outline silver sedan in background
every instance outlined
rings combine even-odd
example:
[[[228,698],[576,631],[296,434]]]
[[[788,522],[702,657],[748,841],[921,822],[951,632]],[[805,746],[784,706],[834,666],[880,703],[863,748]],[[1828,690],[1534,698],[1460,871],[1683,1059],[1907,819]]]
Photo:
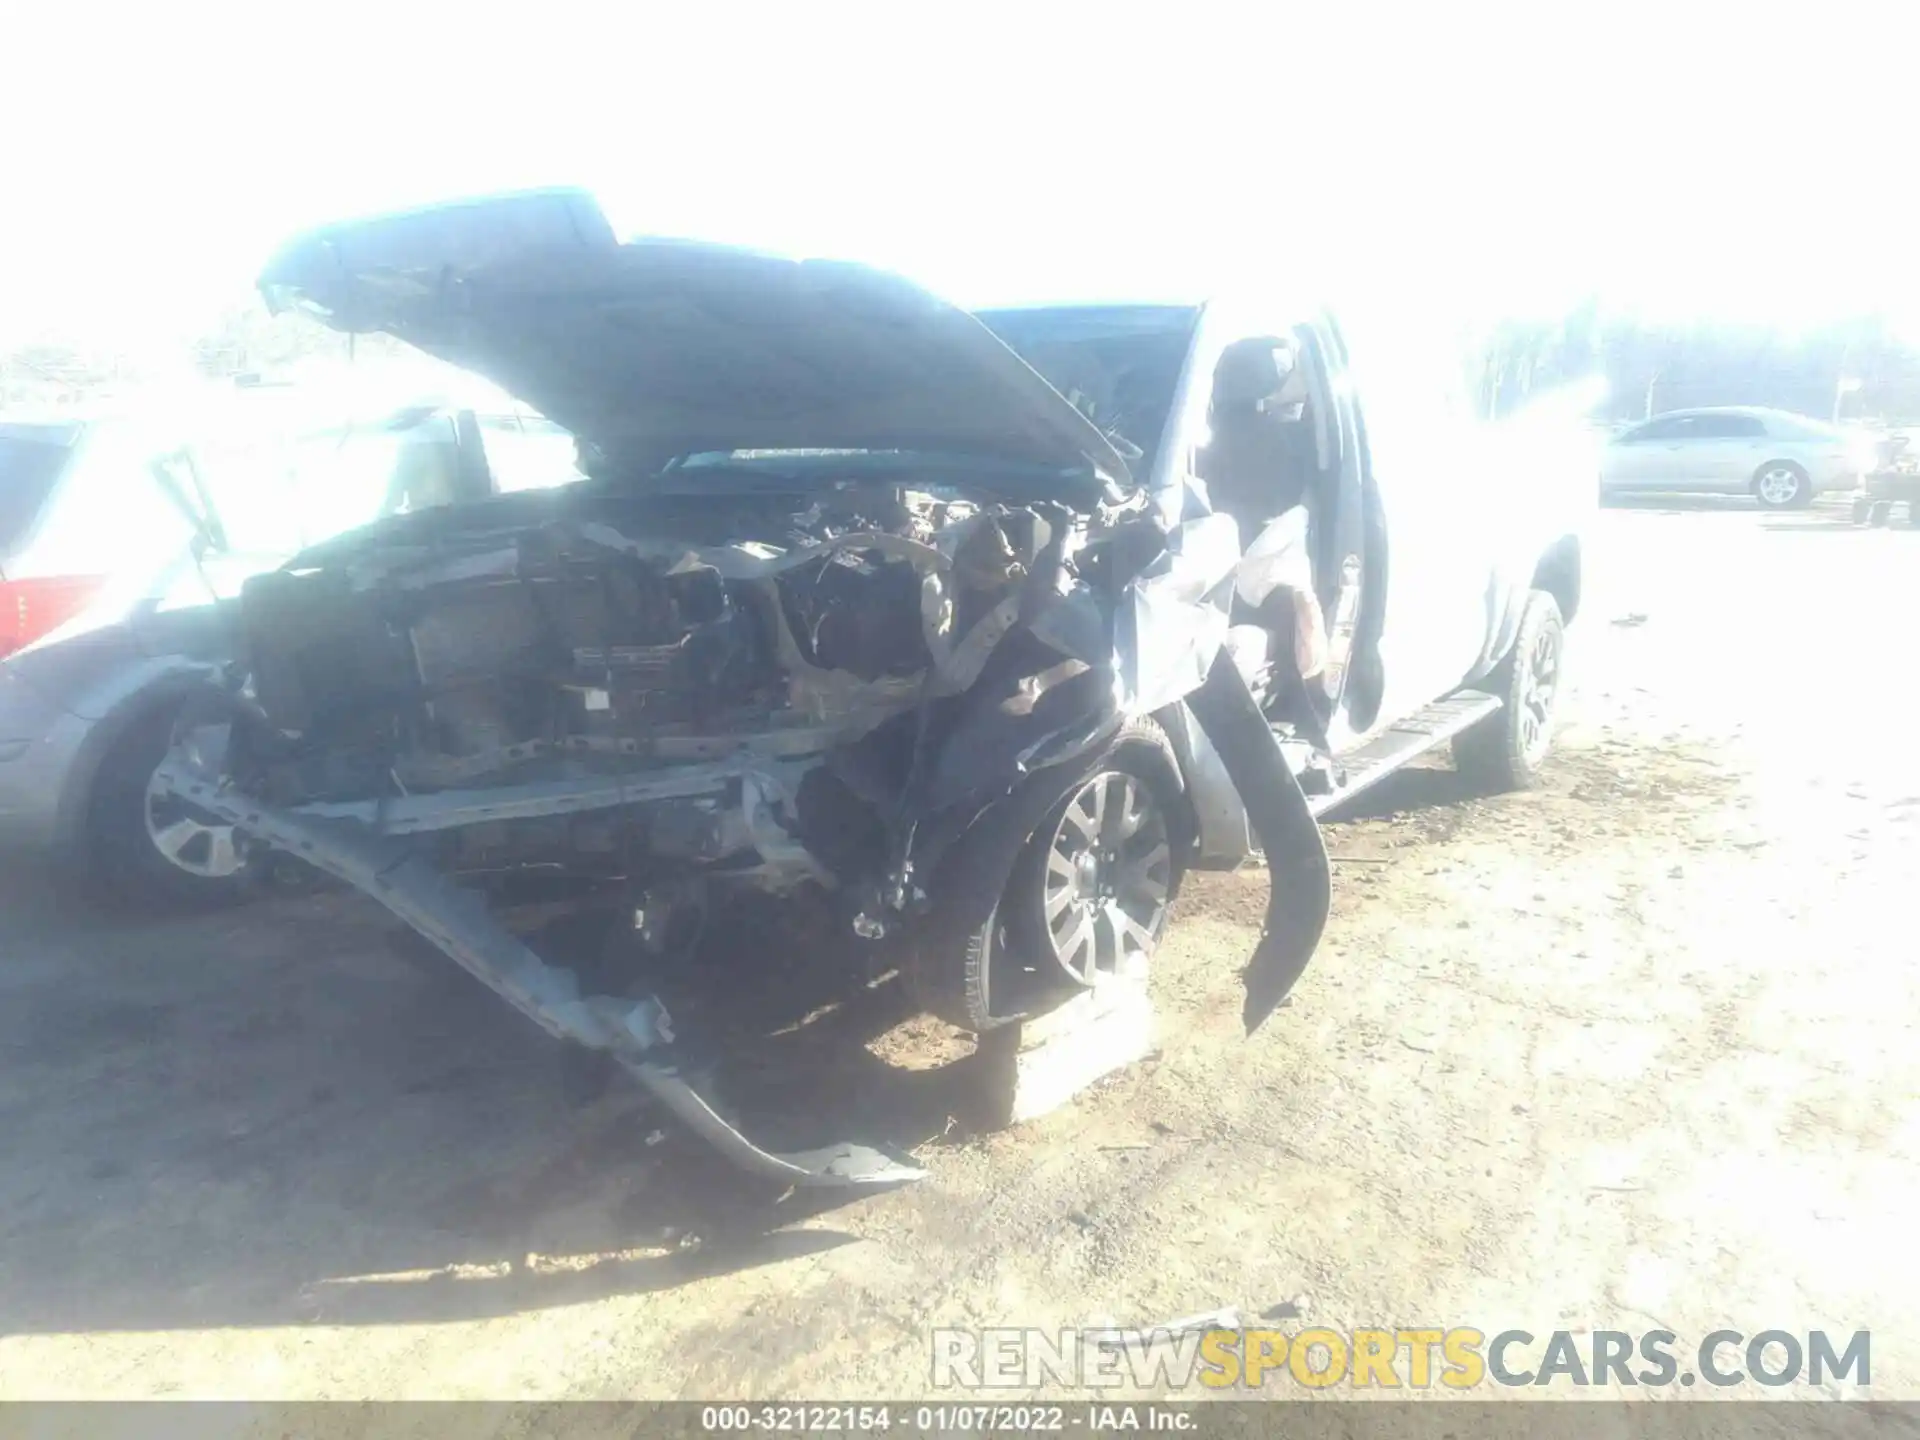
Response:
[[[1751,494],[1765,507],[1779,509],[1805,506],[1820,492],[1854,493],[1874,464],[1873,438],[1806,416],[1764,407],[1721,407],[1678,410],[1652,417],[1613,436],[1603,450],[1600,485],[1603,498],[1633,492],[1681,492],[1726,495]]]

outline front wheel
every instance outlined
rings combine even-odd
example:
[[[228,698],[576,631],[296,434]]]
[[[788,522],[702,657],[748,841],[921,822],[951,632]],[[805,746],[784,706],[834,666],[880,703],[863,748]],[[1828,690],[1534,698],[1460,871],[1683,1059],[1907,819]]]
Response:
[[[1783,460],[1765,464],[1755,475],[1752,485],[1753,493],[1762,505],[1771,509],[1799,508],[1811,503],[1812,489],[1808,474],[1799,466]]]
[[[1565,626],[1557,602],[1546,591],[1534,590],[1529,595],[1514,645],[1482,687],[1502,698],[1503,708],[1453,740],[1454,760],[1459,771],[1483,789],[1505,791],[1531,789],[1549,750],[1560,696],[1565,644]]]
[[[88,809],[86,863],[95,888],[106,898],[136,909],[207,908],[238,902],[251,891],[256,855],[231,825],[165,791],[155,783],[155,773],[172,742],[174,715],[170,708],[141,719],[122,735],[101,766]]]
[[[1027,832],[1010,838],[1017,851],[996,901],[985,915],[939,901],[965,901],[965,896],[936,897],[935,915],[913,944],[907,972],[924,1007],[940,1018],[978,1034],[1041,1012],[1112,977],[1141,978],[1166,926],[1192,839],[1177,759],[1164,730],[1150,719],[1129,721],[1098,762],[1085,769]]]
[[[1172,815],[1160,775],[1162,756],[1144,739],[1138,746],[1122,745],[1049,816],[1017,870],[1009,893],[1018,940],[1027,950],[1052,962],[1060,976],[1077,988],[1090,988],[1106,977],[1142,973],[1164,929],[1177,884]]]

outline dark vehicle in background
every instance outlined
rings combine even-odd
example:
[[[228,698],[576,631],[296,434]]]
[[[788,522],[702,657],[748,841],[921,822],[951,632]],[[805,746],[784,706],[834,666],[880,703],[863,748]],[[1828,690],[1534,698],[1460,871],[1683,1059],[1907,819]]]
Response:
[[[1895,504],[1904,504],[1907,527],[1920,529],[1920,454],[1913,446],[1914,432],[1897,430],[1880,437],[1874,468],[1867,477],[1865,491],[1855,502],[1852,517],[1856,524],[1882,525],[1887,523]]]

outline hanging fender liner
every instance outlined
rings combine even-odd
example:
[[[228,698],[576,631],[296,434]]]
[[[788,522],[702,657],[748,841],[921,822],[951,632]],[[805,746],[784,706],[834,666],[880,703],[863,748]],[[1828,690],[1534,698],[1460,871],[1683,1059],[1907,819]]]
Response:
[[[1244,1025],[1250,1036],[1284,1000],[1311,958],[1321,938],[1331,907],[1330,865],[1323,838],[1304,795],[1259,707],[1224,647],[1216,655],[1204,683],[1187,697],[1187,705],[1215,748],[1246,809],[1251,828],[1266,856],[1271,892],[1262,935],[1245,972]]]

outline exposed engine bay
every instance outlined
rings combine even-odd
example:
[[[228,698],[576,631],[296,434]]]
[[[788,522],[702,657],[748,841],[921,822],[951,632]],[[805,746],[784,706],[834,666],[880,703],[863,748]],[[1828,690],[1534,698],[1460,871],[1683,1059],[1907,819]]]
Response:
[[[364,819],[386,833],[446,832],[463,869],[563,860],[638,881],[684,866],[721,866],[775,890],[807,878],[835,886],[884,853],[884,814],[901,803],[914,748],[912,733],[880,737],[831,780],[808,781],[828,753],[968,690],[1016,619],[1039,564],[1067,584],[1066,550],[1085,541],[1085,524],[1060,507],[983,503],[891,485],[849,485],[826,494],[609,499],[556,507],[537,523],[521,524],[508,503],[422,517],[421,534],[303,560],[249,582],[241,603],[250,675],[244,697],[256,723],[235,728],[230,772],[247,791],[275,804]]]

